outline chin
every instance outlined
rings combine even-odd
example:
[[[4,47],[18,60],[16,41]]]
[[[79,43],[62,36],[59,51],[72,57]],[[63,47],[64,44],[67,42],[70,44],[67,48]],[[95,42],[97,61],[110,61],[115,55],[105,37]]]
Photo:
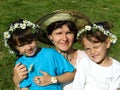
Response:
[[[94,60],[95,63],[100,64],[102,63],[102,60]]]
[[[34,51],[33,53],[27,54],[25,55],[29,56],[33,56],[35,53]]]
[[[67,52],[69,50],[67,49],[65,50],[64,48],[63,50],[61,49],[62,52]]]
[[[92,61],[96,63],[100,63],[102,61],[95,59],[91,58]]]

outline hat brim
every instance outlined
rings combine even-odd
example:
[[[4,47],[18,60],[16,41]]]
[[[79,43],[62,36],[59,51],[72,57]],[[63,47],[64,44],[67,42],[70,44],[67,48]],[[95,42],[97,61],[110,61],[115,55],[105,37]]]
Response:
[[[91,23],[90,22],[89,18],[84,14],[80,12],[69,10],[58,10],[56,11],[55,11],[42,17],[38,20],[37,20],[36,24],[38,24],[42,30],[46,30],[47,27],[54,22],[59,21],[71,21],[75,23],[78,28],[81,28],[87,24]]]
[[[47,37],[47,33],[45,36],[45,34],[47,30],[46,30],[49,25],[57,21],[70,21],[74,22],[78,29],[80,29],[86,25],[91,23],[88,17],[84,14],[80,12],[69,10],[56,10],[58,11],[53,11],[53,12],[42,17],[36,21],[36,24],[39,25],[40,29],[38,29],[39,31],[38,30],[39,39],[38,37],[39,41],[40,41],[47,44],[50,44],[50,42],[48,38]],[[44,33],[44,35],[41,34]]]

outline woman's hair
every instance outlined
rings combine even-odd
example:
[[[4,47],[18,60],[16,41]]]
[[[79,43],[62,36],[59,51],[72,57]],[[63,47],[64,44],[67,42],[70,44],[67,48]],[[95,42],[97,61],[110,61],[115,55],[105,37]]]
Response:
[[[64,25],[66,25],[69,29],[70,31],[74,33],[74,38],[75,36],[74,41],[75,43],[76,41],[76,37],[78,30],[75,24],[71,21],[58,21],[56,22],[55,22],[51,24],[47,27],[47,34],[50,35],[51,35],[54,30],[63,26]]]
[[[29,21],[21,19],[20,19],[16,21],[11,24],[7,32],[8,32],[8,33],[10,37],[5,38],[7,39],[7,43],[11,50],[14,51],[16,54],[20,53],[16,50],[16,46],[22,46],[28,44],[29,44],[33,41],[37,40],[35,29],[34,31],[32,30],[36,28],[33,23],[32,23]]]
[[[100,42],[104,42],[108,39],[109,35],[105,35],[107,34],[103,33],[109,31],[107,32],[111,33],[109,29],[113,27],[111,24],[106,21],[102,22],[97,22],[95,23],[97,27],[102,26],[103,30],[102,32],[102,28],[100,31],[100,28],[95,28],[95,26],[91,25],[91,30],[88,30],[81,33],[79,37],[80,42],[82,43],[83,38],[85,38],[91,42],[96,43]],[[85,29],[84,28],[84,30],[85,30]]]

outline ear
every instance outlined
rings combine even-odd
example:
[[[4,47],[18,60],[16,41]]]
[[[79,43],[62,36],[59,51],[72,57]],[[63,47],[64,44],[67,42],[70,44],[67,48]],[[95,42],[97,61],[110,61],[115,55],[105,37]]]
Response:
[[[111,44],[111,42],[110,38],[107,38],[106,43],[105,43],[107,48],[110,48]]]
[[[52,43],[53,39],[52,41],[52,36],[50,35],[47,36],[48,38]]]

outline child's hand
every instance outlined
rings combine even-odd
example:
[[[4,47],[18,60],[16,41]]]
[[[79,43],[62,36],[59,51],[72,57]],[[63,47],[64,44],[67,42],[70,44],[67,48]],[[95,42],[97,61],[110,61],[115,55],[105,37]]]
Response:
[[[48,73],[41,71],[40,72],[44,75],[42,76],[36,76],[34,79],[34,81],[37,85],[44,86],[51,84],[51,77]]]
[[[16,64],[16,66],[14,67],[14,71],[13,80],[15,85],[19,84],[19,82],[20,82],[25,78],[27,77],[27,72],[28,74],[26,67],[20,63]]]

